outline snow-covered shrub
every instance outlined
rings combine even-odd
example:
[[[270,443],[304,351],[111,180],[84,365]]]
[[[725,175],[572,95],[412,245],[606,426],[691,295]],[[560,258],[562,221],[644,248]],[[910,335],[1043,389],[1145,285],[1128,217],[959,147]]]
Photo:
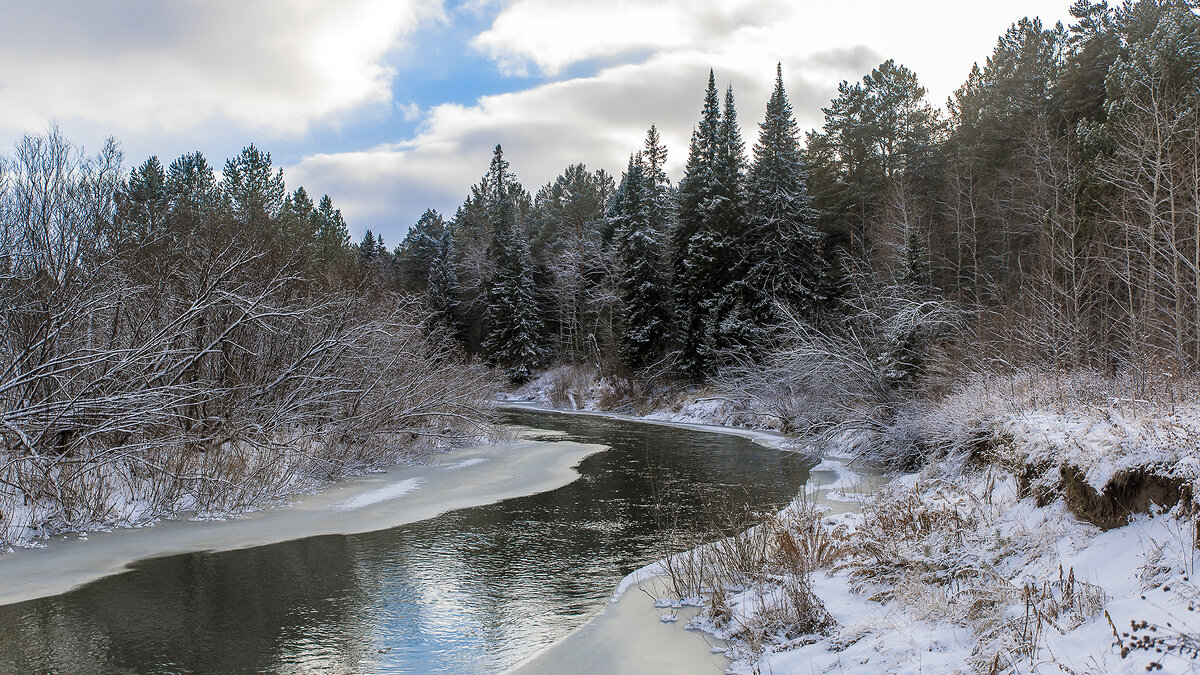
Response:
[[[828,438],[849,430],[891,435],[875,446],[876,459],[894,465],[914,465],[924,457],[928,449],[917,434],[907,433],[912,407],[921,405],[921,393],[927,369],[924,365],[939,340],[957,322],[957,314],[948,302],[918,299],[891,287],[864,293],[841,325],[816,325],[783,308],[777,346],[759,361],[734,363],[723,369],[715,382],[719,390],[736,404],[777,418],[783,432]]]
[[[595,380],[595,371],[586,367],[571,365],[564,365],[549,370],[536,381],[538,387],[543,391],[547,401],[553,408],[577,410],[583,409],[588,398],[589,392]]]

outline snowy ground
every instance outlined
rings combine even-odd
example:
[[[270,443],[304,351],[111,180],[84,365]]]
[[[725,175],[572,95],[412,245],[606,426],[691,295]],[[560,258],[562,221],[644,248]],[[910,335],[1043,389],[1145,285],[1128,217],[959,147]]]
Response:
[[[517,439],[507,443],[486,443],[452,450],[431,463],[417,466],[396,466],[367,476],[326,484],[325,491],[291,496],[286,507],[263,510],[223,521],[162,520],[141,526],[60,535],[39,541],[40,548],[15,550],[0,557],[0,605],[59,594],[81,584],[125,569],[128,563],[145,558],[195,551],[237,549],[326,534],[350,534],[384,529],[432,517],[445,512],[557,488],[579,477],[574,468],[587,455],[603,450],[604,446],[564,441],[545,441],[554,433],[532,429],[525,434],[538,440]]]
[[[581,367],[563,366],[545,372],[514,391],[502,395],[500,399],[511,402],[535,402],[554,409],[581,412],[612,412],[625,414],[632,419],[673,422],[777,431],[777,421],[769,416],[742,409],[714,392],[695,387],[688,389],[663,392],[625,392],[628,382],[597,377],[593,371]]]
[[[1017,499],[1015,477],[995,475],[948,479],[930,472],[898,480],[866,504],[864,512],[825,516],[820,525],[841,542],[841,553],[813,569],[810,588],[836,623],[823,634],[812,636],[767,635],[744,641],[730,654],[739,660],[734,671],[786,673],[836,672],[889,673],[947,672],[1134,673],[1160,663],[1165,672],[1191,672],[1193,651],[1157,652],[1162,647],[1187,647],[1200,628],[1192,609],[1197,587],[1189,581],[1196,559],[1189,518],[1181,521],[1173,514],[1140,515],[1131,524],[1105,532],[1080,522],[1058,503],[1040,509],[1029,499]],[[789,581],[731,589],[732,618],[722,622],[704,614],[693,625],[725,636],[757,623]],[[1146,650],[1121,651],[1148,637],[1166,639]],[[1130,629],[1144,620],[1150,624],[1142,630]]]
[[[767,534],[746,537],[734,548],[759,550],[758,560],[719,552],[707,560],[674,566],[698,577],[703,591],[691,599],[678,591],[672,599],[704,606],[688,626],[726,639],[734,673],[881,673],[961,672],[1073,673],[1200,672],[1195,660],[1200,646],[1200,590],[1193,580],[1198,556],[1196,522],[1189,500],[1172,509],[1151,507],[1122,526],[1104,530],[1079,519],[1062,499],[1023,495],[1017,475],[996,466],[948,459],[894,480],[870,496],[854,492],[863,509],[838,512],[803,498],[765,527]],[[1020,419],[1002,427],[1009,451],[1048,459],[1046,446],[1083,432],[1101,436],[1102,423],[1076,420],[1067,428],[1048,427],[1043,415],[1037,440],[1012,434]],[[1082,463],[1078,471],[1103,489],[1108,475],[1133,467],[1127,446],[1119,443],[1107,452],[1085,446],[1057,460]],[[1139,433],[1136,446],[1172,473],[1193,464],[1196,446],[1148,446]],[[837,475],[823,501],[839,499],[842,466],[833,461],[815,468]],[[632,575],[626,584],[664,571],[661,564]],[[796,630],[805,620],[819,621],[829,619],[812,630]],[[1093,461],[1083,465],[1081,452]]]
[[[1114,383],[1086,374],[1055,383],[1035,375],[970,383],[907,422],[944,454],[918,473],[901,476],[878,489],[858,487],[848,458],[862,453],[865,439],[849,435],[836,440],[814,472],[814,486],[784,513],[722,547],[710,545],[639,570],[625,579],[615,597],[649,579],[672,579],[657,604],[660,615],[723,638],[734,672],[755,673],[1003,673],[1081,673],[1200,672],[1200,589],[1194,581],[1198,533],[1193,496],[1200,493],[1200,407],[1177,398],[1155,402],[1113,395]],[[649,421],[705,425],[736,423],[770,429],[770,419],[739,410],[709,391],[683,391],[665,399],[643,401],[640,410],[612,394],[611,385],[561,368],[533,381],[512,397],[575,410],[631,409]],[[764,432],[764,443],[783,446],[787,440]],[[677,608],[700,605],[690,620]]]

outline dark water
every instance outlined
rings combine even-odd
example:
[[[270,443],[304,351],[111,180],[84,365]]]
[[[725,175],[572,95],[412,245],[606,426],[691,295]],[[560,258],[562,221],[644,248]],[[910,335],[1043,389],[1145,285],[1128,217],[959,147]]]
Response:
[[[584,461],[577,481],[554,491],[453,512],[398,528],[359,535],[315,537],[244,550],[180,555],[143,561],[126,573],[104,578],[62,595],[0,607],[0,672],[13,673],[492,672],[506,668],[567,634],[604,605],[622,576],[713,531],[712,505],[737,504],[759,509],[778,509],[797,494],[807,477],[807,462],[799,456],[772,451],[736,437],[586,417],[522,411],[506,413],[507,422],[567,432],[571,439],[613,447]]]

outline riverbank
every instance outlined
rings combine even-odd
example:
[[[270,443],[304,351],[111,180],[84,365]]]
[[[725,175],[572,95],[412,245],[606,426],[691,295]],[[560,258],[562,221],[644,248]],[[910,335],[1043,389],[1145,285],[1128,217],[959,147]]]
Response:
[[[282,507],[263,510],[224,520],[189,521],[186,513],[179,519],[159,521],[147,526],[60,535],[44,541],[39,548],[19,549],[0,557],[0,605],[57,594],[96,579],[120,572],[137,560],[186,552],[232,550],[327,534],[351,534],[385,529],[430,518],[445,512],[553,489],[577,479],[575,468],[586,456],[603,450],[605,446],[563,441],[545,442],[557,434],[530,429],[511,442],[481,444],[450,450],[429,464],[391,467],[384,472],[339,481],[316,493],[292,495]]]
[[[600,620],[628,605],[643,618],[639,625],[674,630],[680,651],[646,638],[639,629],[607,647],[621,649],[626,662],[656,663],[655,657],[677,663],[723,661],[696,635],[662,623],[657,612],[641,594],[627,594],[628,604],[605,602],[631,562],[640,565],[667,550],[681,550],[702,533],[683,523],[666,532],[653,522],[651,486],[657,475],[667,503],[683,504],[703,522],[702,504],[731,504],[720,495],[741,498],[758,495],[746,508],[774,510],[805,485],[808,462],[792,453],[753,449],[745,440],[673,430],[679,425],[620,424],[595,419],[555,420],[546,415],[504,414],[502,419],[545,429],[562,429],[574,439],[600,444],[612,433],[612,449],[579,464],[584,478],[560,489],[357,537],[319,537],[218,555],[172,556],[135,565],[133,571],[30,606],[15,606],[0,630],[12,627],[23,641],[8,654],[16,664],[74,663],[72,655],[88,653],[78,646],[93,638],[107,641],[110,655],[143,644],[169,645],[164,653],[187,650],[196,631],[222,637],[229,622],[210,623],[213,607],[224,607],[222,615],[240,616],[242,606],[254,607],[233,624],[250,639],[261,638],[262,663],[320,650],[345,629],[319,621],[297,620],[307,646],[275,654],[276,624],[256,632],[262,611],[292,617],[300,607],[319,606],[336,616],[353,617],[380,610],[392,624],[378,625],[375,617],[354,625],[352,632],[366,629],[364,664],[393,663],[388,656],[370,657],[376,648],[382,654],[429,648],[429,635],[442,654],[476,641],[494,616],[523,617],[506,630],[510,654],[530,655],[529,645],[548,645],[545,629],[558,617],[572,616],[566,632],[577,626],[580,592],[590,597],[585,616],[600,610]],[[107,617],[141,589],[168,586],[204,589],[197,609],[187,593],[170,593],[151,603],[163,618],[195,615],[186,630],[150,629],[123,633],[121,628],[89,619],[100,606]],[[398,475],[364,492],[339,495],[324,508],[400,508],[428,486],[412,490],[411,476]],[[39,626],[54,616],[54,624],[79,622],[80,640],[64,642],[25,626]],[[309,590],[296,593],[274,589],[275,564],[287,570],[285,585],[324,589],[308,602]],[[482,468],[488,464],[470,456],[443,461],[449,473]],[[139,601],[133,600],[119,623],[151,624]],[[46,654],[42,641],[68,650],[47,661],[21,661],[21,653]],[[238,579],[264,582],[248,595],[222,596]],[[409,617],[440,619],[414,635],[406,629]],[[163,525],[227,527],[230,523],[164,523],[140,534],[155,535]],[[452,587],[461,603],[451,622],[445,622]],[[496,594],[486,592],[485,576],[500,573]],[[554,596],[566,591],[566,597],[548,604],[539,593],[541,584]],[[541,519],[544,510],[574,514],[574,519]],[[91,546],[104,538],[93,535],[90,542],[66,541],[67,545]],[[203,654],[192,654],[187,663],[210,663]],[[758,486],[751,494],[733,486]],[[674,458],[669,468],[659,462],[667,456]],[[624,632],[628,621],[611,621]],[[599,586],[585,580],[605,577]],[[588,559],[572,559],[585,549]],[[413,550],[404,541],[422,542]],[[597,539],[621,544],[616,549]]]
[[[1200,588],[1193,582],[1200,538],[1195,497],[1200,469],[1200,406],[1178,393],[1149,400],[1122,398],[1120,384],[1081,374],[1040,378],[1032,375],[967,383],[870,437],[843,434],[822,445],[834,458],[816,469],[833,468],[865,453],[911,458],[913,443],[926,455],[918,472],[898,476],[871,495],[827,493],[862,502],[861,513],[800,500],[772,521],[764,534],[746,533],[726,549],[757,550],[750,556],[690,552],[675,562],[676,600],[691,600],[702,607],[688,625],[726,639],[733,672],[1128,672],[1192,672],[1200,649]],[[766,420],[710,393],[696,390],[648,402],[644,410],[653,421]],[[584,379],[565,401],[593,411],[607,404],[632,405],[615,397],[604,400],[604,384]],[[528,386],[516,395],[553,403],[561,372]],[[643,576],[665,573],[660,565],[641,571]]]
[[[664,561],[652,563],[626,576],[615,590],[609,605],[567,637],[511,670],[515,673],[598,672],[646,673],[723,671],[740,664],[736,661],[743,652],[736,637],[725,639],[723,630],[705,621],[703,598],[679,596],[680,570],[711,546],[694,551],[683,551]],[[833,452],[813,465],[804,492],[784,514],[801,505],[818,508],[827,515],[859,512],[862,503],[889,478],[886,471],[854,459],[848,452]],[[792,438],[774,431],[671,419],[665,414],[649,417],[599,410],[555,410],[540,402],[504,400],[499,407],[574,416],[595,417],[735,436],[747,439],[769,450],[784,452],[813,452],[812,448],[797,446]],[[697,567],[689,572],[704,575]]]

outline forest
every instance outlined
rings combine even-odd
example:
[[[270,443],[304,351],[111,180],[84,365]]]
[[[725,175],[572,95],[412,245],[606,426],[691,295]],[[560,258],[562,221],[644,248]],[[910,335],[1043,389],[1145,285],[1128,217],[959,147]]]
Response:
[[[493,394],[563,366],[589,369],[619,392],[610,407],[634,407],[666,391],[713,390],[791,433],[821,436],[852,428],[877,434],[880,459],[910,467],[963,438],[934,431],[929,412],[967,385],[1019,378],[1054,383],[1062,395],[1091,394],[1136,400],[1195,400],[1200,349],[1200,18],[1184,0],[1142,0],[1117,5],[1077,0],[1068,27],[1025,18],[1013,25],[942,108],[929,101],[916,73],[890,59],[837,91],[821,127],[801,135],[780,68],[755,139],[742,139],[733,88],[720,86],[717,72],[697,84],[699,110],[682,179],[673,184],[664,169],[668,153],[653,125],[619,177],[579,162],[531,193],[497,146],[489,166],[452,216],[428,210],[393,249],[369,229],[357,243],[332,199],[288,189],[269,154],[251,145],[217,171],[198,151],[165,164],[154,156],[128,171],[116,140],[87,155],[56,128],[26,136],[0,163],[0,438],[0,493],[25,507],[0,517],[6,529],[36,523],[118,520],[186,508],[223,511],[286,492],[308,476],[330,477],[484,433]]]
[[[617,387],[617,406],[674,386],[703,384],[771,418],[783,430],[821,435],[851,427],[883,434],[882,454],[903,464],[918,463],[945,442],[910,424],[956,388],[997,378],[1053,381],[1059,395],[1193,401],[1200,354],[1200,22],[1188,2],[1131,1],[1117,6],[1081,0],[1072,5],[1069,27],[1022,18],[1000,37],[986,63],[977,64],[941,110],[928,100],[915,72],[888,59],[857,82],[843,82],[824,112],[824,125],[801,136],[779,71],[752,149],[740,136],[734,92],[710,73],[681,180],[674,186],[663,170],[667,153],[653,125],[619,178],[577,163],[532,194],[521,186],[498,145],[490,167],[450,219],[429,210],[391,254],[369,233],[357,249],[398,287],[421,296],[462,345],[519,383],[548,365],[583,364]]]

